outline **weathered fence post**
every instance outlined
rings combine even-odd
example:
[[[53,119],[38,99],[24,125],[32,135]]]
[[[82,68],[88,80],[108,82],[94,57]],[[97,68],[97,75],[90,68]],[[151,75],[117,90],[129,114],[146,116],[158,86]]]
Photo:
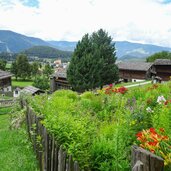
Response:
[[[132,171],[144,171],[143,167],[143,163],[142,162],[138,160],[132,169]]]
[[[164,161],[161,157],[157,156],[150,152],[140,147],[134,145],[133,147],[132,145],[132,162],[131,160],[132,167],[132,171],[163,171],[164,169]]]
[[[65,169],[66,165],[66,153],[67,152],[63,151],[63,148],[61,144],[58,154],[58,171],[65,171],[66,167]]]

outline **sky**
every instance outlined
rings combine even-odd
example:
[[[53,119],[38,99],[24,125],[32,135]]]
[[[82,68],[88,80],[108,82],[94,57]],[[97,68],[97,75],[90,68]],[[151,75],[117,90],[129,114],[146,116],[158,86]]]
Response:
[[[101,28],[108,32],[108,33],[113,39],[113,41],[127,41],[159,45],[169,47],[171,47],[171,0],[0,0],[0,30],[9,30],[29,36],[36,37],[46,40],[55,40],[78,41],[87,33],[91,34],[91,33],[100,29]]]

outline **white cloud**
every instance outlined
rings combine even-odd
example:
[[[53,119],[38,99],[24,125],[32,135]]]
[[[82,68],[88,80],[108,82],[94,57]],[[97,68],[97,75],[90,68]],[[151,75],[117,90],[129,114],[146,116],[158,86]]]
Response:
[[[112,36],[114,40],[126,40],[138,42],[150,43],[162,45],[171,47],[171,3],[164,4],[164,0],[104,0],[55,0],[39,0],[39,7],[29,7],[22,4],[20,0],[0,0],[0,29],[8,29],[31,36],[39,37],[44,39],[59,40],[79,40],[86,32],[91,33],[101,28],[105,29]]]

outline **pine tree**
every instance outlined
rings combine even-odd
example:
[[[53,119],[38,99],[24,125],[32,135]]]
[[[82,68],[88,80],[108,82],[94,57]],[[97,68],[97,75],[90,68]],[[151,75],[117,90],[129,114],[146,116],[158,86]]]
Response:
[[[67,77],[69,82],[74,90],[81,92],[98,87],[102,87],[104,85],[112,83],[117,80],[118,80],[118,69],[116,65],[115,64],[116,59],[115,46],[112,42],[112,38],[107,33],[101,29],[99,31],[95,32],[90,36],[88,34],[84,35],[81,41],[79,41],[73,54],[69,67],[67,71]]]

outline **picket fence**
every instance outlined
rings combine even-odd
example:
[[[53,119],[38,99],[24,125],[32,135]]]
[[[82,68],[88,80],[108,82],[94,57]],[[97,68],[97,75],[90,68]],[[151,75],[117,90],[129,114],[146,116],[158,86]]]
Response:
[[[32,142],[34,150],[36,154],[39,163],[40,171],[83,171],[83,169],[81,170],[77,161],[73,161],[73,159],[72,155],[68,155],[66,151],[62,149],[64,148],[58,144],[53,135],[49,134],[46,128],[42,125],[41,120],[44,119],[40,116],[37,116],[33,110],[28,106],[27,102],[22,100],[21,105],[27,109],[26,112],[26,121],[28,132],[29,137]],[[164,169],[164,163],[163,159],[157,156],[152,153],[141,148],[136,146],[132,146],[131,159],[131,161],[132,171],[163,171]]]

